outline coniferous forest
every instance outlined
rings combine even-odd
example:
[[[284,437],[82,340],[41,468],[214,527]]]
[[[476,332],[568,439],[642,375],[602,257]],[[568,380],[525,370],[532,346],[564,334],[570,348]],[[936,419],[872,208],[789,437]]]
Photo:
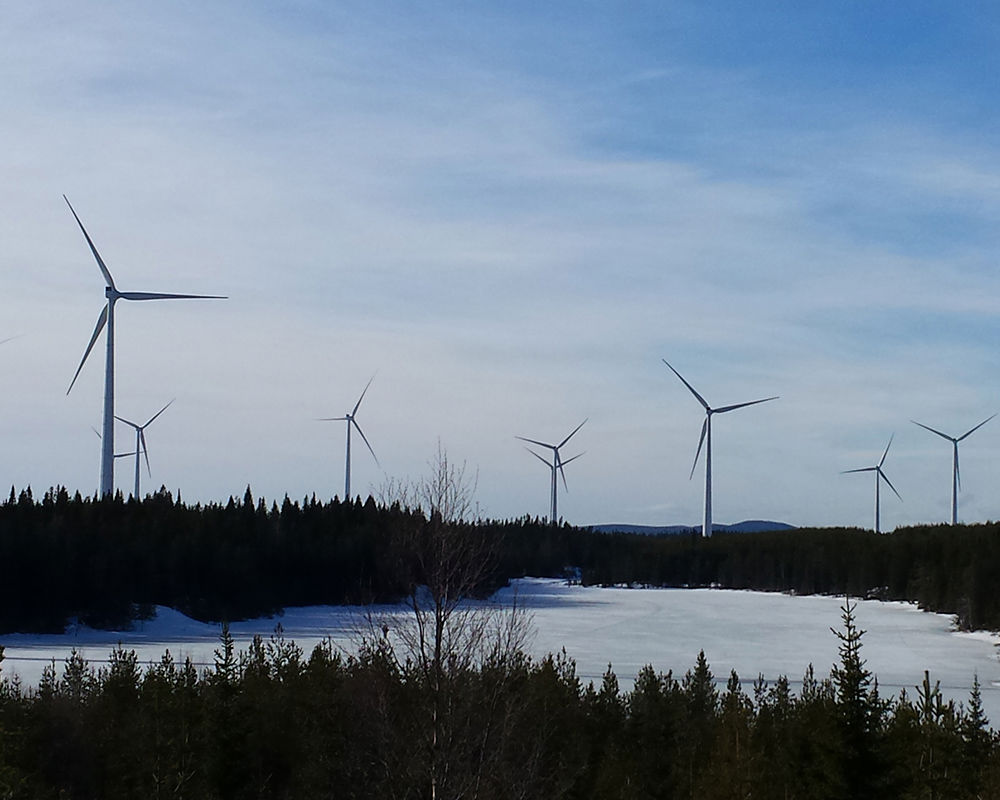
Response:
[[[59,630],[73,617],[97,626],[122,627],[166,604],[202,620],[234,620],[304,604],[407,601],[410,621],[390,630],[374,621],[358,652],[342,652],[328,642],[307,655],[279,631],[238,653],[225,625],[213,666],[200,671],[165,654],[158,664],[141,666],[134,652],[120,649],[97,671],[76,654],[48,668],[38,688],[0,679],[0,797],[386,798],[959,798],[1000,797],[1000,739],[984,716],[978,685],[959,707],[944,700],[930,677],[911,696],[883,697],[866,663],[850,600],[843,606],[839,662],[827,677],[808,671],[796,695],[785,678],[746,689],[734,673],[721,691],[703,654],[683,677],[643,669],[630,692],[622,692],[610,668],[599,687],[582,684],[565,652],[537,661],[526,655],[524,613],[463,604],[464,597],[487,595],[514,576],[573,574],[589,584],[705,585],[914,599],[927,608],[955,613],[967,627],[995,627],[1000,611],[994,592],[1000,536],[997,525],[912,528],[881,536],[858,530],[797,530],[773,533],[654,537],[601,533],[531,520],[463,522],[454,502],[430,503],[431,513],[396,503],[256,500],[250,491],[223,504],[189,506],[162,490],[141,502],[80,497],[55,488],[36,501],[27,489],[0,506],[0,560],[7,568],[0,589],[0,628],[5,631]]]
[[[201,673],[164,655],[160,663],[141,669],[133,652],[119,651],[96,673],[74,654],[61,669],[49,669],[36,693],[0,682],[0,796],[12,798],[548,798],[851,798],[980,798],[1000,796],[1000,741],[985,723],[977,687],[960,707],[942,701],[937,686],[927,679],[912,697],[883,698],[864,664],[862,635],[845,603],[838,663],[826,678],[808,671],[796,696],[785,679],[743,690],[735,673],[720,691],[702,653],[683,677],[642,669],[631,692],[623,693],[610,669],[599,686],[581,684],[571,659],[560,653],[535,662],[499,639],[487,639],[474,660],[405,658],[377,636],[350,657],[321,644],[308,656],[277,634],[238,653],[225,629],[212,666]]]
[[[427,579],[412,552],[413,537],[430,524],[423,511],[375,503],[283,499],[280,503],[254,498],[249,487],[243,496],[221,504],[187,506],[164,489],[140,502],[72,496],[63,489],[50,490],[38,501],[26,489],[0,505],[0,563],[9,566],[0,587],[0,633],[60,631],[73,617],[96,627],[121,628],[162,604],[201,620],[230,621],[273,613],[290,606],[398,601]],[[452,524],[491,554],[472,593],[484,596],[516,576],[561,577],[570,569],[587,585],[709,586],[912,600],[929,610],[955,614],[963,628],[1000,630],[1000,524],[910,527],[879,535],[858,529],[806,529],[748,534],[650,536],[602,533],[527,519]]]

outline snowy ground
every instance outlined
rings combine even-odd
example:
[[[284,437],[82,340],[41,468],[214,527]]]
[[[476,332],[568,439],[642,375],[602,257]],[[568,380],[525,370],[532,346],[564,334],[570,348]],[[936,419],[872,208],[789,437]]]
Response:
[[[508,604],[516,588],[519,603],[531,613],[535,634],[530,648],[537,656],[564,648],[577,662],[579,675],[596,683],[611,662],[624,689],[647,662],[663,673],[670,669],[678,677],[692,666],[699,650],[704,649],[714,674],[724,684],[733,668],[748,685],[760,673],[770,682],[785,673],[796,689],[807,666],[812,662],[818,677],[826,677],[837,658],[837,641],[829,627],[839,627],[842,598],[798,597],[768,593],[715,590],[583,588],[545,579],[526,579],[499,593],[493,600]],[[1000,727],[1000,636],[954,632],[951,617],[921,612],[910,604],[862,601],[857,610],[857,622],[865,631],[863,653],[885,696],[906,688],[911,696],[927,668],[947,696],[965,702],[975,674],[979,676],[986,710],[994,727]],[[117,644],[136,651],[142,663],[158,660],[167,648],[178,662],[189,656],[198,665],[211,665],[221,626],[196,622],[162,607],[156,618],[129,632],[107,632],[78,627],[59,635],[7,635],[0,638],[6,652],[0,674],[9,677],[17,673],[25,685],[35,685],[45,665],[55,660],[59,668],[73,646],[98,668]],[[354,650],[360,630],[365,630],[365,609],[346,607],[289,608],[282,617],[234,623],[230,630],[241,647],[257,633],[269,638],[279,621],[287,638],[294,639],[308,655],[314,645],[328,637],[349,652]]]

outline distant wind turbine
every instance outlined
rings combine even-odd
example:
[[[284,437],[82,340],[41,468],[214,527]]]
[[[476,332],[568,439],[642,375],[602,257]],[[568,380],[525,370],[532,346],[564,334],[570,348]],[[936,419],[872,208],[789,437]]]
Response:
[[[364,433],[356,421],[356,415],[364,397],[375,376],[373,375],[366,385],[353,410],[341,417],[329,418],[321,418],[317,421],[346,421],[347,425],[346,446],[345,489],[344,498],[349,501],[351,497],[351,430],[353,426],[364,441],[378,466],[380,466],[377,457],[374,452]]]
[[[704,408],[706,414],[701,431],[698,447],[689,478],[692,478],[704,444],[706,452],[705,473],[705,501],[702,531],[703,537],[710,537],[713,531],[712,508],[712,456],[711,423],[712,415],[729,412],[741,408],[778,399],[777,396],[712,409],[705,400],[683,377],[670,363],[663,359],[664,364],[678,377]]]
[[[179,299],[227,299],[221,296],[140,292],[122,292],[117,289],[111,274],[78,216],[64,194],[65,200],[78,224],[102,273],[106,283],[105,294],[108,301],[99,316],[93,334],[67,392],[68,395],[74,384],[103,329],[107,325],[106,345],[105,386],[102,429],[101,496],[114,495],[114,314],[115,304],[119,299],[135,301]]]
[[[126,453],[115,453],[114,458],[116,459],[135,456],[135,452],[128,452]],[[91,426],[91,430],[94,432],[98,439],[102,439],[100,432],[93,426]]]
[[[173,399],[142,425],[138,424],[116,415],[116,419],[132,427],[136,431],[135,466],[135,480],[133,497],[137,501],[141,500],[140,489],[140,451],[145,457],[147,472],[151,476],[147,447],[144,434],[145,429],[169,407],[175,401]]]
[[[550,524],[558,524],[557,503],[557,473],[561,475],[565,488],[568,492],[564,470],[564,466],[583,455],[582,453],[565,460],[561,459],[560,450],[588,420],[585,419],[566,437],[560,443],[556,445],[535,440],[520,436],[516,436],[517,439],[553,450],[553,458],[551,462],[529,448],[525,449],[548,466],[551,471],[551,509]]]
[[[876,465],[869,467],[848,470],[842,471],[842,474],[865,472],[875,472],[875,496],[874,529],[875,533],[881,533],[880,524],[880,483],[883,479],[901,501],[902,499],[898,492],[885,474],[882,468],[894,437],[894,434],[890,439],[880,460]]]
[[[958,444],[997,415],[994,414],[957,438],[948,435],[921,423],[911,420],[915,424],[953,443],[953,470],[952,493],[952,508],[951,525],[958,525],[958,494],[960,487],[959,454]]]

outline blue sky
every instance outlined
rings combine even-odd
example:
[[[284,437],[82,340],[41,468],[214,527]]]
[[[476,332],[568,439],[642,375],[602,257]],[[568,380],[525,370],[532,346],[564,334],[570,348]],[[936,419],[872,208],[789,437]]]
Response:
[[[5,120],[0,132],[4,332],[20,337],[0,347],[9,375],[0,466],[9,484],[96,489],[103,366],[96,352],[69,398],[64,394],[102,306],[101,277],[60,195],[68,194],[122,289],[230,295],[224,303],[119,304],[117,412],[146,419],[174,395],[179,399],[148,432],[153,478],[193,500],[224,499],[249,484],[268,497],[330,496],[343,487],[343,429],[314,419],[347,412],[372,374],[378,372],[358,417],[384,468],[355,451],[355,490],[422,473],[439,437],[451,455],[479,471],[479,502],[491,516],[546,514],[548,476],[513,436],[559,440],[586,417],[560,509],[571,522],[693,523],[700,517],[702,483],[687,480],[701,422],[698,405],[660,361],[665,356],[716,406],[780,394],[781,401],[728,415],[715,425],[715,519],[771,518],[799,524],[871,525],[873,490],[867,477],[837,473],[874,462],[895,431],[886,469],[905,501],[885,500],[884,526],[944,520],[949,510],[949,446],[908,422],[911,418],[958,435],[1000,408],[1000,282],[996,266],[1000,209],[1000,140],[996,123],[999,13],[987,4],[617,3],[398,3],[109,3],[97,5],[39,2],[7,11],[0,35]],[[963,444],[963,519],[998,519],[1000,423],[990,423]],[[131,486],[130,465],[118,465],[118,486]]]

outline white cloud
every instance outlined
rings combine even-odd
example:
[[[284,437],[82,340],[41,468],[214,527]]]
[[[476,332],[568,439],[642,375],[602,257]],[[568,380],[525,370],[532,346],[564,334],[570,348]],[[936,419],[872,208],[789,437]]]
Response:
[[[11,16],[0,65],[12,75],[9,123],[0,135],[3,265],[9,282],[0,307],[15,339],[0,349],[20,394],[9,399],[5,441],[12,481],[90,487],[96,481],[101,362],[96,350],[69,399],[62,397],[101,307],[100,276],[59,194],[67,192],[123,289],[228,293],[225,304],[152,303],[120,310],[118,407],[140,416],[179,396],[149,436],[155,483],[179,486],[190,499],[221,499],[251,483],[259,494],[332,494],[341,484],[343,432],[312,420],[342,413],[378,368],[364,411],[365,429],[388,472],[421,472],[439,434],[452,452],[481,468],[481,501],[495,515],[545,514],[548,476],[513,440],[515,434],[557,438],[589,415],[562,509],[572,521],[694,522],[700,514],[701,482],[687,480],[700,423],[697,406],[658,359],[666,356],[715,403],[782,394],[772,408],[740,411],[718,427],[716,503],[719,520],[776,516],[800,523],[869,525],[868,489],[838,472],[874,458],[896,429],[890,474],[907,503],[885,511],[887,524],[936,518],[935,484],[913,416],[978,421],[996,405],[998,280],[992,266],[998,159],[994,149],[910,119],[891,128],[862,108],[805,108],[803,119],[760,120],[769,89],[755,73],[664,61],[574,85],[563,75],[535,75],[515,56],[475,55],[483,23],[437,31],[355,7],[347,13],[300,6],[307,19],[273,19],[258,7],[130,6],[83,14],[56,5]],[[663,117],[653,105],[628,105],[628,86],[642,87],[642,101],[679,99],[692,127],[655,132],[701,146],[634,147]],[[969,462],[969,515],[998,516],[984,487],[997,477],[987,459]],[[382,480],[362,451],[354,462],[357,488]],[[642,126],[613,141],[618,119]],[[981,453],[996,444],[983,430]]]

